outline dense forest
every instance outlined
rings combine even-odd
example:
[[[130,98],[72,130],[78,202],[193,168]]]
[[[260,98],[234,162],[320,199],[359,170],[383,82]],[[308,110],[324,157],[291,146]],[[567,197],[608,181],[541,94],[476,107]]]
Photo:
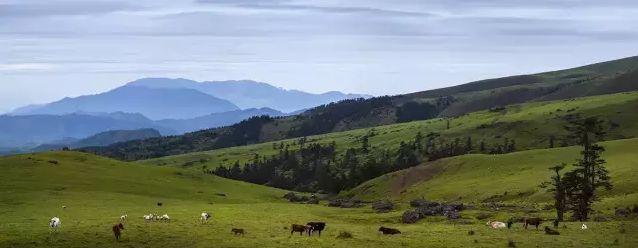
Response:
[[[448,141],[444,139],[437,133],[429,133],[425,135],[418,133],[410,142],[401,142],[399,148],[393,151],[385,149],[373,150],[368,141],[370,137],[376,135],[373,130],[359,138],[359,147],[346,149],[343,154],[337,154],[335,143],[326,144],[308,143],[305,137],[300,138],[292,144],[274,143],[273,148],[278,150],[277,154],[270,157],[257,155],[249,162],[242,165],[237,161],[232,166],[224,165],[212,170],[202,167],[204,173],[214,174],[223,177],[298,191],[336,193],[342,190],[352,188],[368,180],[379,176],[383,174],[415,166],[425,160],[432,160],[474,152],[481,153],[507,153],[515,150],[515,144],[514,140],[505,139],[505,143],[488,145],[484,142],[474,145],[470,136],[464,140],[458,138]]]

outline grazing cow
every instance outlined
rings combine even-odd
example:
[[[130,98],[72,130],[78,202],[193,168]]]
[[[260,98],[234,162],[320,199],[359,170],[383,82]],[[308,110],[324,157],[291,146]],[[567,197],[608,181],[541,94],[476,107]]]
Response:
[[[528,217],[524,218],[524,226],[526,230],[528,227],[528,225],[534,225],[536,227],[537,231],[539,226],[542,222],[542,219],[537,217],[533,217],[527,218]]]
[[[589,228],[588,227],[587,225],[583,223],[581,227],[581,230],[585,230]]]
[[[125,222],[127,218],[127,214],[123,214],[125,215],[120,216],[120,222]]]
[[[385,235],[390,235],[401,234],[401,233],[398,229],[392,228],[387,228],[382,226],[377,230]]]
[[[545,226],[544,230],[547,235],[560,235],[560,233],[558,231],[550,229],[548,226]]]
[[[318,235],[321,236],[321,232],[325,229],[326,223],[324,222],[309,222],[308,221],[307,226],[311,227],[308,230],[308,234],[309,236],[313,233],[318,231]]]
[[[61,224],[61,222],[59,218],[58,217],[54,217],[50,220],[49,225],[49,226],[53,231],[57,231]]]
[[[507,222],[507,228],[510,229],[511,229],[511,228],[513,224],[514,223],[512,219],[509,219]]]
[[[202,224],[206,223],[211,216],[209,213],[205,212],[201,213],[201,215],[200,220]]]
[[[163,206],[163,203],[161,202],[157,202],[157,206],[159,207]]]
[[[231,230],[231,234],[232,233],[235,235],[240,235],[244,236],[245,232],[245,230],[240,228],[232,228]]]
[[[112,226],[112,230],[114,234],[116,240],[119,241],[121,236],[121,230],[124,230],[124,227],[122,223],[120,223]]]
[[[306,233],[310,227],[308,226],[296,224],[292,224],[291,229],[291,235],[295,232],[299,232],[300,234],[301,237],[305,231]]]
[[[486,223],[486,225],[487,225],[494,229],[498,229],[507,227],[507,225],[505,223],[497,221],[491,221],[491,220]]]

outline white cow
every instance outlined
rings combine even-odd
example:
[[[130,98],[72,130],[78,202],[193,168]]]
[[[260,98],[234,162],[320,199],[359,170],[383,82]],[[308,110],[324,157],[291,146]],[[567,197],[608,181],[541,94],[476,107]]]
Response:
[[[147,221],[152,221],[154,218],[153,214],[148,214],[150,215],[144,215],[143,218]]]
[[[49,225],[49,226],[53,231],[57,231],[61,224],[61,222],[59,218],[58,217],[54,217],[50,220]]]
[[[581,227],[581,230],[585,230],[589,228],[588,227],[587,225],[583,223]]]
[[[120,216],[120,222],[125,222],[127,218],[127,214],[123,214],[125,215]]]
[[[210,217],[211,219],[211,215],[209,213],[205,212],[203,212],[202,214],[201,212],[201,216],[200,219],[202,224],[207,222]]]
[[[505,223],[496,221],[488,221],[486,224],[492,228],[495,229],[505,228],[507,227]]]

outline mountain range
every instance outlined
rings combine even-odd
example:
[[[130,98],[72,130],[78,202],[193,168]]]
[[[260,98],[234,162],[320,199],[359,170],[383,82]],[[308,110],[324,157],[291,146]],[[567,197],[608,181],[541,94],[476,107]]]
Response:
[[[160,132],[154,129],[139,129],[135,130],[114,130],[102,132],[83,139],[74,139],[70,138],[56,142],[52,144],[46,144],[38,146],[30,150],[35,152],[53,150],[58,150],[64,148],[64,147],[73,149],[77,148],[93,146],[104,146],[120,142],[142,139],[152,138],[161,136]]]
[[[412,93],[403,95],[378,97],[367,99],[359,99],[345,100],[316,107],[297,115],[281,118],[252,118],[230,126],[199,131],[180,136],[125,142],[101,148],[94,148],[86,150],[120,159],[130,159],[134,160],[235,146],[362,128],[439,117],[445,118],[458,116],[479,110],[498,109],[506,105],[531,102],[566,99],[638,90],[638,57],[630,57],[622,59],[564,70],[526,75],[522,75],[478,81],[446,88]]]

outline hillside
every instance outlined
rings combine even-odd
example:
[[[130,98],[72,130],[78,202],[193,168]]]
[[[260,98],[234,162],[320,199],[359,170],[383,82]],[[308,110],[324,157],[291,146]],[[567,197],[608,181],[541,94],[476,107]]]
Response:
[[[82,139],[65,141],[51,144],[46,144],[35,147],[30,151],[38,151],[59,150],[65,147],[73,149],[78,148],[92,146],[104,146],[120,142],[152,138],[157,137],[161,137],[161,133],[154,129],[139,129],[135,130],[112,130],[99,133]]]
[[[579,97],[638,90],[637,78],[638,74],[638,56],[560,71],[479,81],[453,87],[390,97],[380,97],[369,99],[348,100],[317,107],[298,115],[283,118],[269,119],[255,119],[224,128],[205,130],[183,136],[122,144],[97,151],[100,154],[123,159],[126,152],[126,159],[141,159],[199,151],[321,134],[418,120],[430,119],[435,117],[460,116],[467,113],[521,103],[568,99]],[[186,140],[198,140],[187,145],[183,145]]]
[[[368,200],[390,198],[404,203],[420,197],[445,201],[457,201],[478,203],[487,202],[506,202],[520,204],[536,204],[551,201],[550,195],[538,187],[542,180],[548,180],[551,174],[548,168],[556,164],[564,163],[571,164],[578,158],[580,151],[578,147],[565,147],[561,148],[531,150],[499,155],[472,154],[442,159],[415,167],[381,176],[364,183],[342,195]],[[606,166],[609,171],[614,187],[611,191],[605,191],[600,195],[604,198],[597,207],[601,210],[612,208],[616,206],[632,205],[638,201],[638,183],[635,179],[638,175],[638,161],[634,152],[638,149],[638,138],[601,142],[606,149],[602,156],[607,162]]]
[[[153,120],[171,118],[176,119],[193,118],[214,113],[238,110],[239,108],[232,103],[226,100],[220,99],[193,89],[183,89],[179,88],[173,89],[161,88],[163,89],[150,88],[139,86],[123,86],[104,93],[82,96],[74,98],[65,98],[61,100],[30,109],[21,111],[18,115],[29,115],[40,114],[59,115],[80,112],[90,112],[107,113],[116,112],[139,113]]]
[[[546,247],[602,247],[606,246],[633,247],[638,243],[636,232],[638,225],[630,221],[587,222],[591,231],[583,232],[578,228],[581,223],[567,222],[559,237],[545,235],[541,232],[525,229],[518,223],[510,230],[491,230],[485,227],[476,210],[463,211],[463,219],[455,221],[433,217],[416,224],[400,224],[399,220],[404,207],[381,215],[366,207],[358,209],[342,209],[310,204],[299,204],[284,202],[281,197],[285,192],[280,190],[167,167],[147,166],[119,161],[76,152],[49,152],[0,158],[0,216],[3,221],[0,237],[0,247],[174,247],[209,247],[212,243],[217,247],[291,247],[295,246],[316,247],[423,247],[427,246],[446,247],[493,247],[497,244],[504,246],[513,239],[519,247],[541,246]],[[289,226],[293,223],[304,223],[308,221],[325,221],[328,225],[321,237],[290,235]],[[110,229],[122,214],[128,214],[121,242],[115,242]],[[171,222],[146,222],[140,217],[147,213],[169,214]],[[393,237],[379,235],[376,231],[380,225],[399,228],[403,234]],[[53,235],[46,224],[52,216],[58,216],[62,222],[61,228]],[[203,210],[213,214],[212,220],[205,224],[199,224],[199,215]],[[232,236],[230,228],[242,228],[246,230],[245,236]],[[335,238],[342,231],[349,231],[354,237],[347,239]],[[521,213],[516,210],[498,213],[503,216]],[[626,228],[627,232],[618,232],[620,223]],[[537,214],[550,216],[550,212],[545,211]],[[476,233],[472,237],[466,234],[471,230]],[[161,207],[156,206],[159,201],[163,203]]]
[[[230,101],[243,109],[252,108],[269,108],[278,110],[286,113],[330,103],[346,99],[363,98],[369,98],[369,95],[357,94],[345,94],[340,92],[334,91],[318,94],[309,93],[297,90],[288,90],[276,87],[266,83],[247,80],[211,81],[199,82],[186,79],[150,78],[144,78],[128,83],[128,85],[149,87],[150,88],[179,88],[194,89],[213,96]]]
[[[556,137],[555,145],[559,147],[565,133],[562,127],[566,122],[565,118],[579,114],[585,116],[599,116],[618,125],[608,133],[607,140],[638,137],[637,117],[632,111],[638,107],[638,92],[634,92],[548,102],[540,102],[509,106],[499,111],[481,111],[450,119],[450,128],[447,129],[447,119],[436,119],[374,127],[307,137],[309,143],[329,144],[334,141],[339,153],[343,153],[347,147],[360,147],[360,138],[373,130],[376,135],[368,138],[371,147],[395,150],[402,141],[412,140],[419,131],[424,135],[430,132],[437,132],[447,141],[459,138],[471,137],[476,148],[481,140],[490,146],[503,143],[505,137],[516,140],[517,150],[548,148],[551,135]],[[253,158],[255,154],[266,156],[277,154],[277,150],[272,146],[281,142],[269,142],[257,144],[213,150],[151,159],[143,162],[152,164],[181,166],[185,164],[205,165],[213,168],[223,164],[229,165],[237,160],[243,163]],[[166,139],[153,139],[145,141],[136,141],[134,146],[119,146],[120,151],[134,154],[139,151],[150,141],[161,141]],[[179,154],[178,151],[167,150],[161,155]],[[292,145],[297,139],[289,139],[282,142]],[[210,141],[203,140],[197,142],[206,143]],[[203,159],[206,163],[198,163]]]
[[[282,116],[286,114],[276,110],[268,108],[251,108],[249,109],[245,109],[211,114],[188,119],[164,119],[154,122],[160,125],[175,130],[180,134],[190,132],[206,129],[231,125],[254,116],[268,115],[269,116]]]

